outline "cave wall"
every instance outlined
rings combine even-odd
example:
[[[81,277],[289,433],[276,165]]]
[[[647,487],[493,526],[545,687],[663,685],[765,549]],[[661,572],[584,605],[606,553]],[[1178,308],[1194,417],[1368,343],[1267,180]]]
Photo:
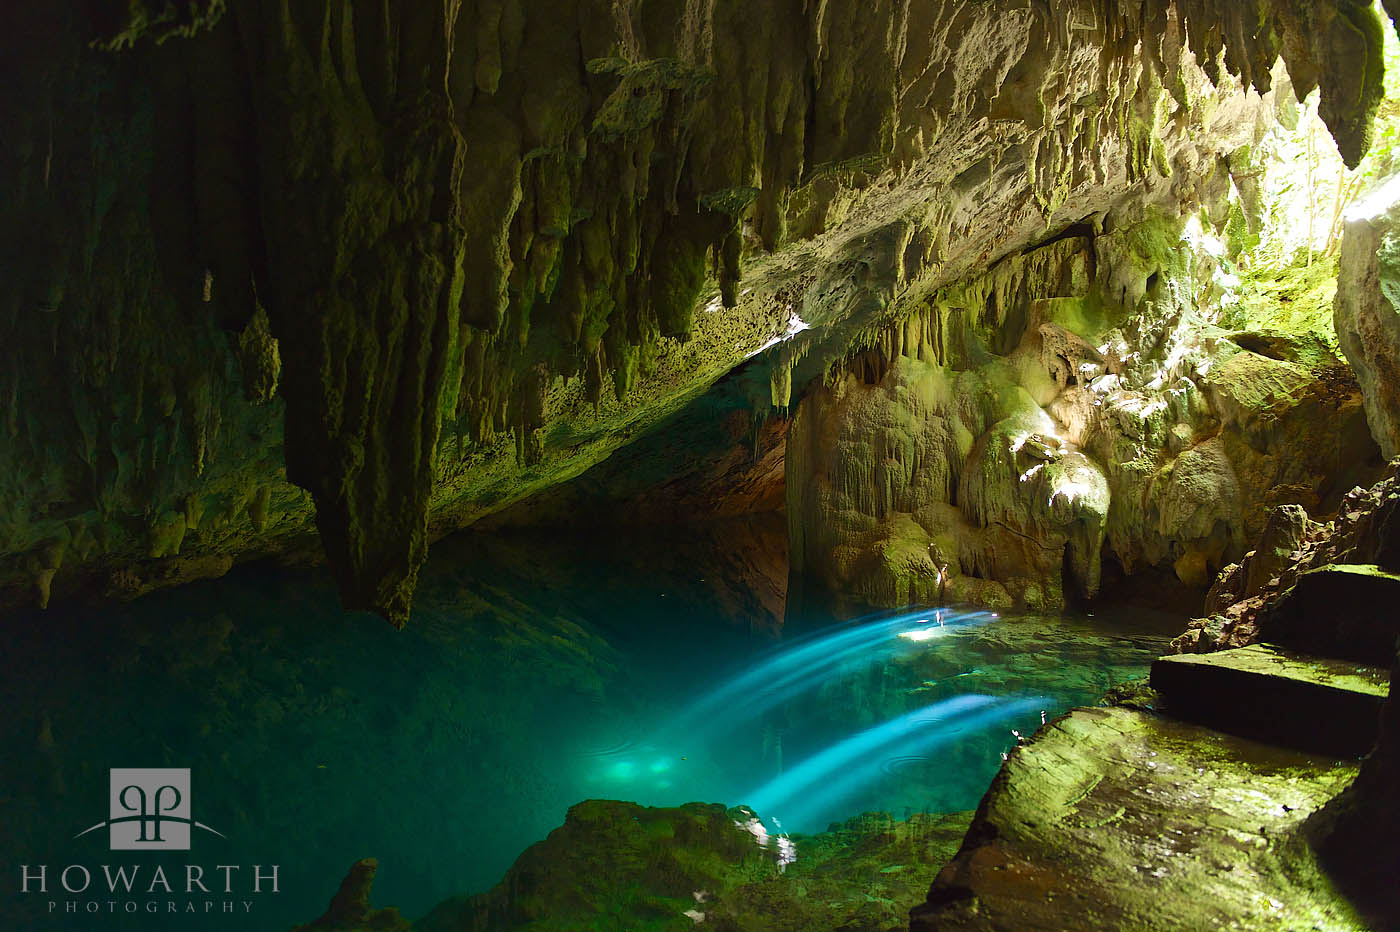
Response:
[[[237,558],[304,548],[314,524],[348,606],[374,609],[401,624],[430,538],[583,471],[799,321],[821,335],[773,350],[768,401],[782,409],[822,351],[840,352],[914,282],[954,280],[1169,175],[1188,188],[1207,163],[1182,157],[1185,130],[1160,119],[1206,101],[1190,51],[1210,77],[1268,90],[1273,60],[1282,53],[1300,96],[1321,83],[1323,113],[1350,162],[1365,151],[1380,78],[1379,21],[1353,2],[1261,4],[996,1],[857,4],[475,0],[459,3],[183,2],[155,5],[72,0],[6,11],[0,207],[12,287],[0,305],[8,438],[0,450],[0,579],[7,594],[39,599],[90,583],[117,594],[220,570]]]
[[[1341,244],[1341,258],[1334,317],[1340,345],[1365,390],[1366,412],[1372,433],[1387,459],[1400,455],[1400,238],[1396,232],[1400,221],[1400,193],[1394,182],[1372,195],[1373,203],[1364,203],[1354,208],[1360,213],[1347,222]]]
[[[1007,608],[1060,609],[1068,597],[1093,598],[1100,589],[1105,554],[1126,574],[1153,566],[1173,570],[1183,584],[1203,588],[1257,538],[1272,508],[1287,502],[1324,512],[1380,462],[1366,426],[1360,389],[1345,364],[1314,337],[1230,330],[1220,326],[1218,267],[1207,250],[1194,247],[1182,220],[1150,211],[1131,220],[1112,214],[1106,227],[1009,257],[984,275],[911,302],[911,312],[830,370],[798,405],[789,436],[786,479],[794,568],[839,593],[870,604],[965,602]]]

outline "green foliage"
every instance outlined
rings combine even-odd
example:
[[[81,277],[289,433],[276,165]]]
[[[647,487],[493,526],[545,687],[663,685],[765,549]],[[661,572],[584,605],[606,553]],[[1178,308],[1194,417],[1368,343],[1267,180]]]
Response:
[[[1336,255],[1318,256],[1309,266],[1306,255],[1297,255],[1293,263],[1282,266],[1257,266],[1242,273],[1237,302],[1225,309],[1220,324],[1234,330],[1263,331],[1280,331],[1291,334],[1316,336],[1335,353],[1338,349],[1332,307],[1337,285],[1338,261]]]

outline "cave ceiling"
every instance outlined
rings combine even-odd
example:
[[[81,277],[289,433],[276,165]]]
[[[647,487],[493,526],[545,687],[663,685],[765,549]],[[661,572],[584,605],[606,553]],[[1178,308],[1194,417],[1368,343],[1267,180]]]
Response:
[[[42,505],[27,523],[11,517],[9,551],[50,570],[55,546],[109,547],[133,521],[157,552],[200,526],[194,477],[235,472],[281,478],[308,494],[321,543],[347,604],[404,624],[432,532],[573,473],[608,453],[646,419],[799,327],[806,356],[877,318],[908,289],[943,284],[1132,200],[1190,201],[1193,184],[1248,138],[1280,57],[1298,99],[1320,88],[1320,111],[1349,165],[1365,155],[1382,83],[1382,22],[1370,6],[1346,1],[917,0],[746,2],[739,0],[370,2],[176,2],[62,2],[14,12],[4,75],[6,249],[17,282],[0,314],[0,387],[10,400],[6,515]],[[295,492],[265,483],[237,500],[254,529]],[[771,348],[770,404],[785,409],[794,390],[792,348]],[[33,376],[44,353],[62,358],[54,376]],[[271,422],[256,406],[284,418],[280,441],[265,441]]]

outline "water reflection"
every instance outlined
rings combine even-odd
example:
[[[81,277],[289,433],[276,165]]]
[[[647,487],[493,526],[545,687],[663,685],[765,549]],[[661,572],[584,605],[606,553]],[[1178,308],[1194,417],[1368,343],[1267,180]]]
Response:
[[[661,806],[696,801],[746,804],[795,833],[867,810],[949,812],[974,807],[1012,740],[1009,729],[1033,732],[1043,708],[1054,714],[1144,670],[1176,623],[1150,634],[1137,619],[1000,618],[976,612],[894,611],[847,621],[813,612],[801,637],[782,637],[773,566],[734,548],[734,539],[518,537],[441,544],[424,573],[413,622],[405,632],[339,608],[333,586],[319,576],[250,567],[219,580],[98,609],[63,608],[9,619],[0,648],[0,798],[0,875],[18,877],[18,864],[103,863],[103,832],[72,838],[105,814],[108,767],[191,767],[199,815],[228,838],[199,837],[194,863],[281,863],[282,893],[258,904],[257,928],[287,928],[318,916],[352,860],[371,855],[381,860],[375,898],[418,916],[442,899],[492,886],[521,851],[559,825],[569,804],[599,796]],[[12,893],[0,889],[0,911],[10,928],[55,928]],[[227,929],[226,923],[140,916],[130,928]],[[123,919],[103,916],[103,927],[122,928]]]

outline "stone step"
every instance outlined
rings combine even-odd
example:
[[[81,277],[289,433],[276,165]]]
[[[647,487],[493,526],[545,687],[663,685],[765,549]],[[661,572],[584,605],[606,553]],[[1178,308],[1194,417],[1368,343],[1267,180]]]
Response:
[[[1163,696],[1166,708],[1172,715],[1229,733],[1308,751],[1355,758],[1369,752],[1376,739],[1380,711],[1389,691],[1389,669],[1303,655],[1275,645],[1259,644],[1212,653],[1164,656],[1152,664],[1151,685]]]
[[[1077,709],[1039,730],[1029,743],[1014,750],[984,798],[960,851],[935,879],[926,902],[911,912],[911,932],[1062,932],[1198,932],[1209,929],[1354,932],[1378,927],[1357,916],[1323,873],[1307,845],[1296,845],[1287,861],[1279,853],[1309,817],[1353,780],[1358,765],[1255,742],[1150,713],[1122,708]]]
[[[1400,634],[1400,576],[1372,565],[1334,564],[1317,568],[1302,575],[1296,584],[1273,608],[1261,631],[1264,640],[1312,655],[1340,658],[1377,666],[1389,666],[1395,654],[1396,641]]]

